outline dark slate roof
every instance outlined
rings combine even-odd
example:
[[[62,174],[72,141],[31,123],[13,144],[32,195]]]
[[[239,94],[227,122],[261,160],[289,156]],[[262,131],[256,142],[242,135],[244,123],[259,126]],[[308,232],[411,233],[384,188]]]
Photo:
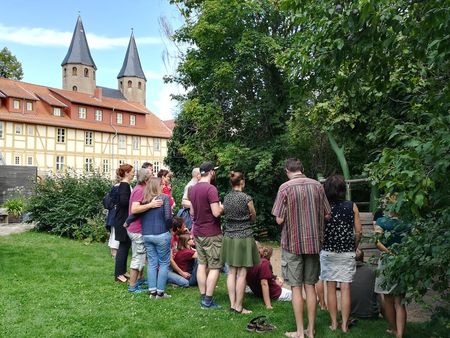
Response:
[[[83,25],[81,20],[81,16],[78,16],[78,19],[74,31],[71,43],[68,51],[61,65],[62,66],[69,64],[81,64],[93,67],[96,71],[97,68],[91,56],[85,33]]]
[[[117,77],[117,78],[126,77],[124,76],[131,77],[137,77],[146,80],[141,64],[137,48],[135,41],[133,32],[132,32],[127,50],[123,64],[121,69]]]
[[[102,90],[102,95],[109,98],[117,99],[122,100],[126,100],[121,91],[117,89],[114,89],[105,87],[97,86],[97,88],[101,88]]]

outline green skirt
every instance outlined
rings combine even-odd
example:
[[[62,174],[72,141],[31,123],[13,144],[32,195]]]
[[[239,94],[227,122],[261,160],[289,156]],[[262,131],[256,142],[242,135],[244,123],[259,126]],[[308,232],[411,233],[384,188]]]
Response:
[[[232,238],[224,235],[223,239],[221,251],[221,262],[222,264],[226,263],[230,266],[235,267],[251,267],[255,265],[259,264],[260,260],[259,253],[257,248],[256,243],[253,237],[245,238]]]

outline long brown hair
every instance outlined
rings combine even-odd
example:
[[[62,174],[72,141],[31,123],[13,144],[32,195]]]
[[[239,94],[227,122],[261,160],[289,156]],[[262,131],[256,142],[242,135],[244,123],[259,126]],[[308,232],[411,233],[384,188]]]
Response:
[[[155,177],[151,177],[147,182],[145,186],[144,193],[143,201],[145,202],[149,202],[155,197],[160,195],[161,193],[161,182],[160,178]]]
[[[187,249],[189,246],[189,244],[188,243],[191,237],[191,234],[187,233],[188,234],[183,234],[178,236],[178,239],[177,250]]]

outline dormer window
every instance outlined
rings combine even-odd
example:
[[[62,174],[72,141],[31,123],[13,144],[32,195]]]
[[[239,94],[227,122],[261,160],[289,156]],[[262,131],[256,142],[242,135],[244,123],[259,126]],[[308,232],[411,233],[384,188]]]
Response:
[[[14,99],[13,102],[13,109],[17,110],[20,109],[20,101],[18,99]]]
[[[79,118],[82,119],[86,119],[86,108],[84,107],[79,107]]]
[[[136,124],[136,116],[134,115],[130,115],[130,125],[133,126]]]
[[[78,68],[74,67],[72,69],[72,76],[77,76],[77,69]]]
[[[123,122],[123,117],[122,113],[117,113],[116,120],[117,124],[122,124]]]
[[[28,111],[32,111],[33,109],[33,102],[29,101],[27,101],[26,104],[26,110]]]
[[[130,79],[128,82],[128,88],[132,88],[132,82]]]
[[[62,116],[62,111],[60,107],[53,107],[53,115],[56,116]]]
[[[84,70],[84,77],[89,77],[89,71],[86,67]]]

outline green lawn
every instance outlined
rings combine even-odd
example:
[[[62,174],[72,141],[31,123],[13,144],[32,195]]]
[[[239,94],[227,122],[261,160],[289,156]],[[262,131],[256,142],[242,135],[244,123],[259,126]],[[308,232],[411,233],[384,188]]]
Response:
[[[247,322],[256,315],[267,315],[271,323],[277,326],[276,332],[264,334],[269,337],[281,337],[285,331],[296,328],[290,303],[275,302],[273,310],[269,311],[264,308],[262,301],[247,295],[245,302],[246,307],[254,311],[252,315],[241,315],[233,314],[228,311],[228,302],[224,276],[222,276],[216,292],[216,299],[224,308],[220,310],[204,310],[199,307],[199,296],[196,288],[186,289],[168,287],[168,292],[172,295],[172,299],[158,300],[150,300],[146,294],[131,294],[127,292],[126,287],[113,281],[113,261],[105,244],[87,244],[44,234],[30,232],[0,238],[0,337],[213,337],[236,337],[256,335],[245,330]],[[372,321],[360,321],[348,336],[340,332],[333,333],[328,330],[328,313],[319,310],[316,325],[316,337],[391,337],[385,334],[386,326],[384,320]],[[428,337],[425,324],[408,324],[406,337]]]

